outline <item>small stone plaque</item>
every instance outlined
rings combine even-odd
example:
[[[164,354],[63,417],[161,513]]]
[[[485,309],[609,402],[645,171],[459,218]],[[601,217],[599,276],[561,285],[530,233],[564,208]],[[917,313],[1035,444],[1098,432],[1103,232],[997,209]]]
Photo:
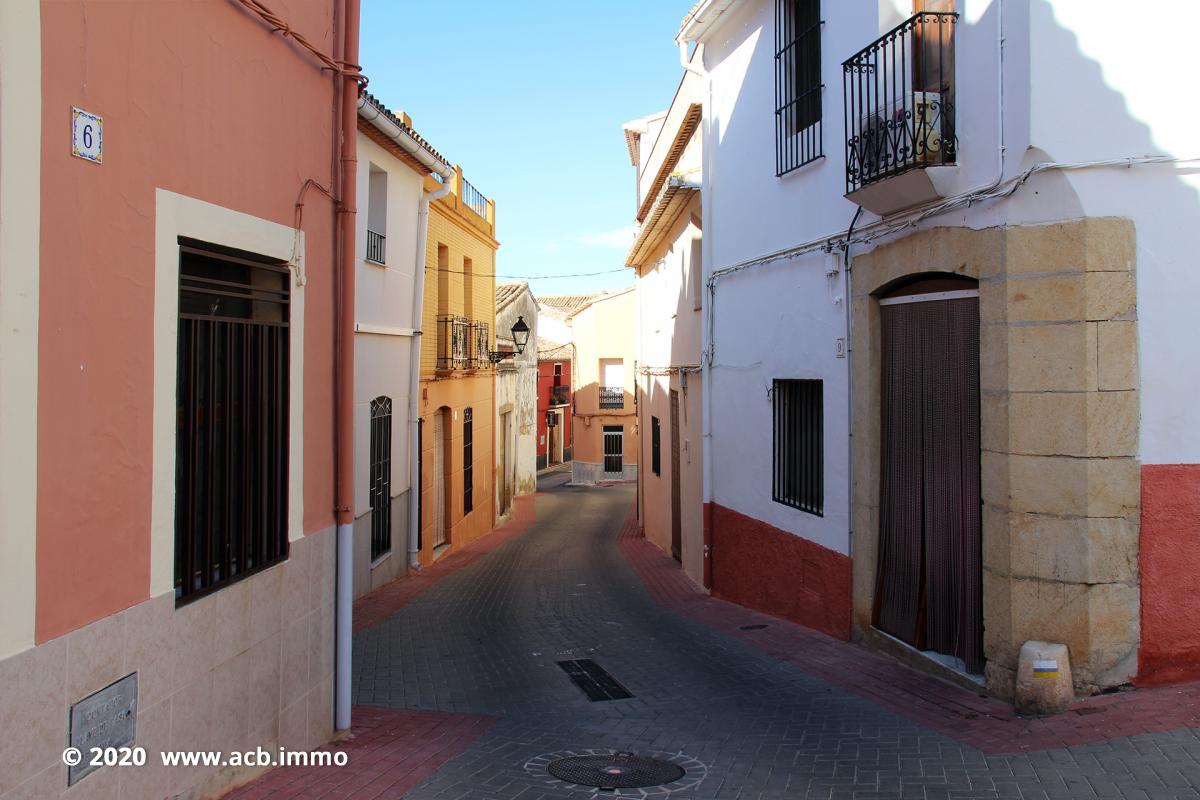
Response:
[[[77,748],[83,756],[79,764],[68,768],[68,785],[72,785],[100,767],[90,764],[93,760],[92,748],[107,748],[129,746],[135,741],[137,695],[137,673],[135,672],[102,689],[71,706],[70,713],[69,742],[71,747]]]

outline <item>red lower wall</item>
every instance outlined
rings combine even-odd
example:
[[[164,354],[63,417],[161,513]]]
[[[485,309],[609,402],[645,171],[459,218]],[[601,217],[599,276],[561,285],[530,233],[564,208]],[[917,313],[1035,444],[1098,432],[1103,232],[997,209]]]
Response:
[[[711,591],[715,596],[807,626],[842,640],[850,639],[852,606],[852,570],[850,558],[798,536],[714,503],[706,504],[705,517],[710,527],[711,549],[709,561]]]
[[[1181,465],[1143,465],[1142,470],[1142,509],[1140,539],[1141,642],[1137,683],[1142,686],[1200,679],[1200,514],[1200,464]]]

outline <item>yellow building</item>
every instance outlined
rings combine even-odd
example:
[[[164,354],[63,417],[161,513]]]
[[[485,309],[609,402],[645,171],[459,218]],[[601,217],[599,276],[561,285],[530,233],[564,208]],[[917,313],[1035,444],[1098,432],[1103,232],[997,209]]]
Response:
[[[499,244],[494,237],[495,205],[463,178],[461,168],[455,167],[450,193],[431,203],[426,246],[426,279],[424,285],[420,375],[421,459],[420,562],[427,565],[454,546],[461,546],[489,532],[495,524],[493,469],[494,374],[488,353],[495,349],[495,257]],[[429,177],[426,189],[439,188]]]

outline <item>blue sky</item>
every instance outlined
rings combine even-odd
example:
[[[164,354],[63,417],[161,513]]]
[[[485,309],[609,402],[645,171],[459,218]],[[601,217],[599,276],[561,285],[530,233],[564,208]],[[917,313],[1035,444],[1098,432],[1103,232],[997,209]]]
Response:
[[[599,4],[574,0],[363,0],[361,58],[373,94],[391,109],[410,113],[416,130],[447,158],[463,167],[465,178],[497,203],[498,275],[535,276],[622,270],[602,276],[531,281],[535,294],[558,294],[618,288],[632,282],[632,270],[622,269],[636,200],[633,176],[620,124],[667,107],[682,75],[673,38],[692,0],[621,0]]]

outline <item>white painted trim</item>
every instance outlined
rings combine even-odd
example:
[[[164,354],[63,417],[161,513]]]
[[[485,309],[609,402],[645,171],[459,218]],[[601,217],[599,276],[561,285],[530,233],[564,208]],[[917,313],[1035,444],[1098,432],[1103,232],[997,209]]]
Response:
[[[406,337],[412,337],[417,333],[414,329],[408,328],[385,326],[366,323],[356,323],[355,328],[356,333]]]
[[[303,514],[304,326],[305,290],[297,276],[304,276],[304,232],[273,222],[158,188],[156,192],[154,323],[154,394],[151,535],[151,597],[174,588],[176,366],[179,277],[178,236],[184,236],[251,252],[293,263],[289,316],[290,385],[289,432],[289,541],[303,538]]]
[[[878,302],[882,306],[956,299],[975,298],[979,296],[978,290],[956,290],[951,291],[926,293],[882,299]]]
[[[34,646],[35,639],[36,593],[38,376],[40,264],[41,74],[40,0],[3,0],[0,4],[0,248],[0,454],[0,600],[0,659]],[[70,145],[66,135],[69,108],[63,107],[63,151]]]

